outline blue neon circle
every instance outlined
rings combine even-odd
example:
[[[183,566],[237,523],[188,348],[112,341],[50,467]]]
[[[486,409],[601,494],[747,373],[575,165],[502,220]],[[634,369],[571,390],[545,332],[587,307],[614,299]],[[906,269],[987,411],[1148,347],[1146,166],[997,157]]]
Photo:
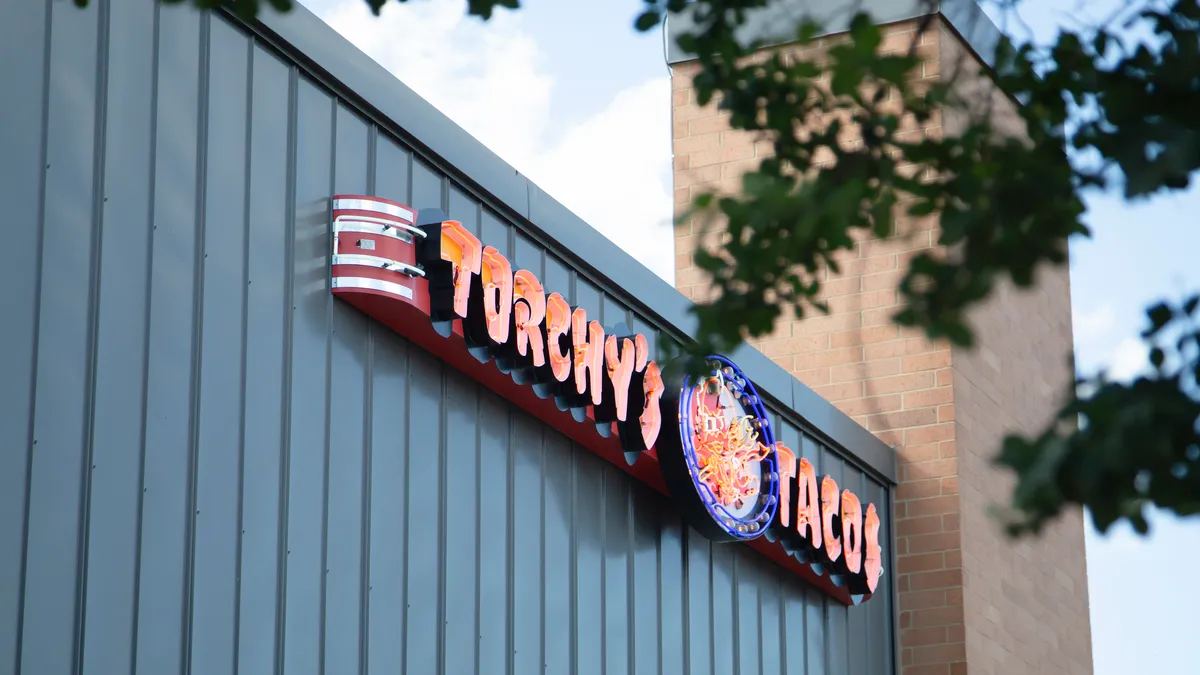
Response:
[[[754,539],[763,534],[771,524],[777,508],[779,491],[778,468],[774,447],[775,440],[766,410],[752,383],[735,364],[722,356],[708,356],[707,361],[720,363],[720,369],[710,371],[714,375],[729,368],[734,376],[725,378],[732,393],[737,397],[746,413],[754,416],[759,422],[759,441],[771,451],[760,464],[760,488],[757,507],[745,516],[740,517],[728,511],[719,501],[705,482],[699,479],[694,437],[695,430],[691,414],[693,397],[703,384],[692,385],[690,376],[685,378],[678,409],[683,455],[694,486],[709,514],[722,530],[732,537],[744,540]]]

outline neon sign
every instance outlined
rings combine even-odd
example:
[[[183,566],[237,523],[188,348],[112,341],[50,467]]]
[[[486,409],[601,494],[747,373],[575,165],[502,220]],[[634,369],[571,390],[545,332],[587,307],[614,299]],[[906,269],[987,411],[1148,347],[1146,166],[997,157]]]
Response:
[[[662,404],[665,416],[670,406],[679,419],[680,433],[662,435],[656,451],[667,485],[692,527],[714,541],[749,541],[765,535],[779,542],[794,558],[826,573],[837,586],[847,586],[854,595],[874,593],[882,573],[882,551],[879,541],[879,519],[873,504],[867,506],[865,518],[859,498],[847,489],[840,492],[833,477],[823,476],[818,492],[814,466],[776,439],[766,410],[752,383],[735,364],[721,356],[708,357],[709,374],[695,381],[680,370],[669,368]]]
[[[663,389],[657,363],[650,358],[648,342],[643,334],[629,334],[619,326],[616,334],[608,334],[598,321],[590,320],[584,307],[571,307],[559,292],[547,294],[532,270],[514,270],[506,257],[493,247],[484,245],[459,221],[445,220],[421,226],[425,234],[417,248],[417,258],[425,270],[429,285],[430,317],[436,322],[461,321],[466,345],[483,360],[494,359],[498,367],[519,382],[533,384],[541,397],[553,396],[567,408],[579,410],[591,407],[599,430],[608,431],[614,423],[625,451],[640,452],[653,448],[662,426],[658,401]]]
[[[671,373],[664,406],[675,404],[681,433],[664,437],[659,445],[658,454],[665,480],[694,528],[715,541],[749,540],[762,535],[770,525],[778,506],[779,480],[774,449],[775,441],[763,406],[753,386],[731,362],[721,357],[711,357],[711,375],[696,384],[687,377]]]
[[[418,213],[404,205],[372,197],[338,195],[333,200],[332,291],[375,316],[379,302],[357,302],[363,295],[395,299],[424,312],[444,338],[453,332],[456,321],[467,348],[481,362],[495,361],[498,368],[521,384],[531,384],[541,398],[553,397],[564,409],[590,409],[602,434],[615,425],[624,450],[635,453],[653,448],[662,427],[658,400],[663,390],[658,364],[650,359],[648,339],[617,326],[611,335],[581,307],[571,307],[559,292],[547,293],[533,271],[513,268],[507,258],[492,246],[485,246],[469,229],[435,209]]]
[[[763,551],[845,602],[857,602],[874,592],[881,574],[880,523],[873,504],[863,509],[858,498],[825,475],[818,486],[812,464],[775,440],[765,408],[750,380],[728,359],[710,356],[711,373],[693,383],[673,363],[665,372],[651,356],[648,338],[620,324],[607,329],[580,307],[572,307],[559,292],[547,292],[532,270],[514,268],[506,256],[436,208],[417,211],[398,203],[372,197],[339,195],[333,198],[331,292],[509,399],[616,464],[623,453],[626,472],[671,494],[692,526],[714,541],[743,541]],[[591,418],[597,433],[583,433],[579,423]],[[678,420],[678,428],[664,434],[664,420]]]

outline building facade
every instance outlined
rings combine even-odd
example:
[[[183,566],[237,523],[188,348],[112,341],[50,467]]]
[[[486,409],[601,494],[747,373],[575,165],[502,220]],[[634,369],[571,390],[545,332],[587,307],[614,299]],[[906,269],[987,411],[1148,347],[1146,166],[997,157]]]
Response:
[[[1006,432],[1040,433],[1073,380],[1070,286],[1067,266],[1040,269],[1034,289],[1020,292],[1005,284],[971,316],[979,347],[967,350],[928,341],[919,332],[900,329],[889,320],[899,304],[897,286],[912,254],[938,246],[937,216],[919,220],[899,219],[898,236],[885,241],[865,240],[839,262],[842,273],[823,278],[823,297],[831,311],[779,322],[775,332],[754,344],[765,355],[897,451],[899,466],[895,509],[901,664],[904,673],[1091,673],[1092,664],[1082,511],[1070,512],[1037,540],[1008,541],[985,511],[992,504],[1006,504],[1012,488],[1011,476],[990,465]],[[884,23],[883,52],[914,50],[922,64],[912,77],[934,81],[950,79],[976,111],[988,106],[997,127],[1010,134],[1022,134],[1012,101],[990,88],[985,67],[1000,34],[972,0],[939,3],[937,16],[926,24],[923,15],[930,4],[903,0],[871,0],[857,4]],[[697,65],[678,50],[672,52],[675,201],[679,212],[700,192],[740,189],[740,175],[756,166],[771,146],[732,129],[716,106],[698,107],[691,83]],[[802,49],[782,43],[773,47],[796,59],[817,58],[850,13],[840,4],[781,0],[770,9],[750,16],[746,37],[772,38],[774,12],[827,11],[832,34]],[[703,243],[690,222],[676,227],[677,288],[687,297],[701,301],[708,291],[704,275],[691,266],[690,253]],[[915,138],[959,133],[964,123],[963,110],[942,110],[924,127],[904,131]],[[676,21],[667,32],[686,30],[686,21]]]
[[[901,670],[899,594],[913,592],[912,536],[895,538],[917,509],[896,487],[899,466],[893,449],[749,344],[713,370],[714,396],[731,396],[736,417],[701,414],[706,386],[680,384],[660,347],[693,334],[686,299],[508,166],[303,8],[249,25],[225,15],[144,0],[94,0],[84,10],[61,0],[0,4],[0,82],[11,95],[0,99],[0,192],[7,206],[10,261],[0,268],[7,310],[0,370],[0,673],[35,675],[283,673],[895,673]],[[735,471],[732,480],[690,473],[702,457]]]

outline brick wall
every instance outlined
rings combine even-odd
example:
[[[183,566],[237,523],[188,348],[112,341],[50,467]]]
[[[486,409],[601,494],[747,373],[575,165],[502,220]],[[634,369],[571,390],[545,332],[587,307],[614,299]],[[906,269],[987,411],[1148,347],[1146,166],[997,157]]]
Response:
[[[1061,547],[1008,546],[984,514],[987,501],[1003,499],[1005,488],[985,459],[997,446],[992,436],[970,430],[958,418],[965,400],[973,414],[983,409],[992,384],[962,373],[978,356],[957,351],[889,323],[898,302],[896,284],[911,255],[934,246],[937,218],[898,222],[898,236],[885,241],[864,240],[838,262],[842,274],[824,277],[823,294],[831,313],[811,314],[800,320],[787,314],[772,333],[754,346],[898,451],[900,484],[895,491],[902,661],[905,675],[946,675],[970,672],[1091,672],[1083,563],[1060,555],[1063,547],[1077,546],[1082,561],[1082,529],[1077,519],[1062,526]],[[727,118],[713,106],[698,107],[691,84],[695,64],[684,63],[673,68],[673,119],[676,208],[680,212],[701,191],[738,191],[740,176],[771,151],[770,145],[728,128]],[[1038,288],[1036,320],[1045,324],[1044,334],[1019,331],[992,334],[986,342],[1006,358],[1036,351],[1045,359],[1062,358],[1070,349],[1069,289],[1063,282]],[[912,76],[933,80],[958,71],[949,61],[972,60],[953,31],[938,22],[918,37],[914,21],[885,26],[884,51],[917,48],[923,66]],[[709,297],[704,277],[690,262],[696,246],[714,244],[716,233],[702,234],[699,222],[676,225],[676,287],[695,301]],[[1008,669],[1017,662],[1002,657],[1001,646],[1016,654],[1032,632],[1067,647],[1057,660],[1074,665],[1057,670]],[[1031,409],[1049,409],[1050,403],[1023,383],[1031,361],[1005,369],[1011,390]],[[1029,554],[1058,586],[1053,590],[1015,580],[1015,560]],[[1005,408],[1019,401],[1006,399],[992,413],[989,429],[1036,428],[1036,422]],[[1006,324],[1029,309],[997,301],[979,316]],[[952,133],[962,120],[938,115],[926,127],[907,131],[912,135]],[[784,46],[789,58],[817,58],[838,35],[802,50]],[[1069,609],[1057,614],[1031,598],[1041,591],[1065,600]],[[993,591],[1006,592],[1005,584],[1026,589],[1018,602],[997,603]],[[966,95],[977,95],[978,67],[959,89]],[[972,455],[959,459],[964,442]],[[1044,371],[1053,385],[1058,371]]]
[[[972,314],[973,325],[982,339],[976,350],[953,350],[957,445],[959,449],[968,662],[972,673],[1056,673],[1086,675],[1092,668],[1082,511],[1069,512],[1039,539],[1011,542],[1002,537],[986,512],[989,503],[1004,503],[1011,491],[1012,480],[989,465],[1005,434],[1016,429],[1031,431],[1042,429],[1074,374],[1065,357],[1071,346],[1068,275],[1065,270],[1042,271],[1037,293],[1019,292],[1005,285],[998,294]]]
[[[1074,380],[1069,269],[1042,267],[1033,290],[1021,291],[1007,283],[969,316],[979,342],[975,350],[953,349],[952,358],[962,514],[967,656],[971,672],[997,675],[1010,673],[1086,675],[1092,671],[1091,644],[1082,510],[1071,510],[1040,538],[1015,542],[1002,537],[986,510],[990,504],[1006,504],[1013,485],[1009,474],[995,470],[990,463],[1007,432],[1040,432],[1063,401],[1061,397]],[[948,72],[961,94],[986,110],[1002,132],[1019,136],[1023,133],[1013,102],[982,84],[977,62],[968,56],[957,35],[942,29],[939,42],[957,68]],[[964,118],[947,115],[947,134],[958,133]]]

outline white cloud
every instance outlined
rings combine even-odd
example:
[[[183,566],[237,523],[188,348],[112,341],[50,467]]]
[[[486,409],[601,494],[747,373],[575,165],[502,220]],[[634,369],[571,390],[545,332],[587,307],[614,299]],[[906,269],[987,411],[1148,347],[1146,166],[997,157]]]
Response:
[[[1074,315],[1074,336],[1077,361],[1083,373],[1089,375],[1099,370],[1104,370],[1110,379],[1118,381],[1129,381],[1149,370],[1148,346],[1141,338],[1130,336],[1122,337],[1123,330],[1118,331],[1116,312],[1111,304],[1106,303],[1089,310],[1078,311]]]
[[[605,109],[569,130],[551,147],[534,162],[529,174],[534,181],[663,278],[674,281],[671,176],[670,83],[666,77],[652,80],[619,93]]]
[[[1149,368],[1148,347],[1143,340],[1131,337],[1121,341],[1107,361],[1108,374],[1111,379],[1121,381],[1131,380],[1135,377],[1144,373]]]
[[[378,17],[371,15],[363,0],[343,0],[321,7],[316,0],[309,6],[332,27],[489,148],[668,282],[674,279],[671,178],[670,84],[665,76],[618,92],[605,108],[568,127],[556,126],[550,114],[554,79],[547,73],[545,56],[523,25],[520,12],[498,12],[486,23],[467,17],[462,0],[428,0],[421,2],[387,3]]]
[[[1080,311],[1074,315],[1074,332],[1076,340],[1080,342],[1095,342],[1108,336],[1115,324],[1115,313],[1111,304],[1105,304],[1090,310]]]
[[[467,17],[462,0],[440,0],[385,4],[379,16],[373,16],[363,0],[344,0],[317,14],[338,32],[490,148],[522,170],[531,157],[528,139],[540,140],[547,123],[552,80],[544,71],[537,45],[522,31],[520,13],[498,12],[487,24]]]

